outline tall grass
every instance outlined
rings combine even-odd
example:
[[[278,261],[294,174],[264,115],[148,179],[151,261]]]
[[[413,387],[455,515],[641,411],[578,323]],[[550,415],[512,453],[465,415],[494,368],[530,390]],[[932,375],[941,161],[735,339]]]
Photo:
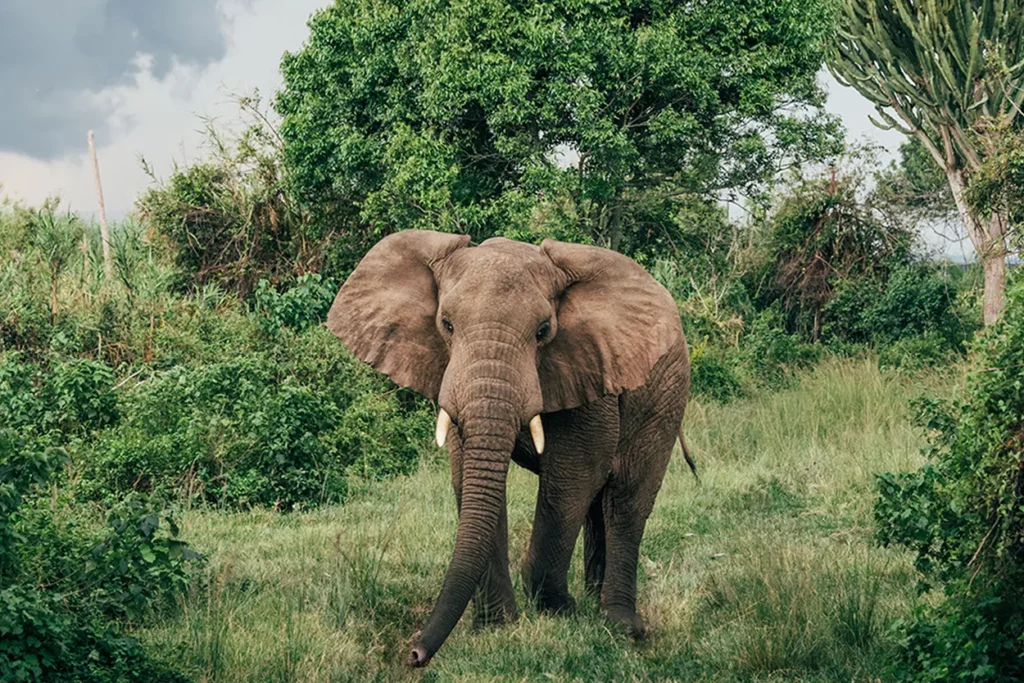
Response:
[[[875,472],[908,469],[919,462],[919,435],[908,423],[906,401],[927,386],[930,393],[960,380],[955,376],[928,375],[914,380],[880,373],[872,360],[827,362],[803,377],[795,389],[725,405],[691,405],[686,422],[687,437],[702,471],[701,484],[695,484],[679,457],[674,460],[647,529],[640,560],[640,605],[653,630],[648,640],[637,645],[605,627],[594,599],[581,598],[579,613],[568,618],[540,615],[524,601],[517,570],[530,535],[536,477],[514,466],[509,477],[509,545],[522,615],[512,626],[474,632],[464,620],[425,673],[412,673],[403,666],[407,640],[424,622],[440,584],[453,542],[456,517],[445,465],[427,462],[416,475],[365,487],[344,506],[288,515],[257,511],[227,515],[193,511],[185,521],[184,535],[211,558],[207,578],[193,589],[181,617],[170,619],[143,633],[149,642],[178,651],[186,666],[202,681],[327,681],[398,680],[423,675],[429,680],[485,680],[872,681],[884,676],[884,657],[893,644],[886,627],[916,601],[909,557],[872,544],[871,481]],[[582,597],[582,561],[576,556],[570,573],[571,590]]]

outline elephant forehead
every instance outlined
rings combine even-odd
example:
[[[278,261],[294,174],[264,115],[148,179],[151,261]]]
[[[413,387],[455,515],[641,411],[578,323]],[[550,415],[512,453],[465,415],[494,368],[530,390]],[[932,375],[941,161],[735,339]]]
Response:
[[[536,246],[501,238],[493,238],[479,246],[460,250],[448,259],[446,278],[448,286],[459,285],[459,289],[468,286],[495,293],[528,292],[537,288],[546,299],[553,277],[551,263]]]
[[[537,287],[546,298],[551,296],[556,273],[550,259],[536,246],[503,238],[492,238],[475,247],[460,250],[451,256],[447,274],[454,281],[506,292],[515,292]]]

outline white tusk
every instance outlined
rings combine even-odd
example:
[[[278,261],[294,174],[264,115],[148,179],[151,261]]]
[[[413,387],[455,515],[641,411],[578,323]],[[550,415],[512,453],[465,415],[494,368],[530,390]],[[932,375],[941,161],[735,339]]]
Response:
[[[539,413],[529,423],[530,430],[535,449],[538,455],[543,454],[545,446],[545,437],[541,417]]]
[[[446,441],[448,431],[452,423],[452,420],[450,416],[444,409],[440,409],[438,416],[435,432],[435,439],[438,446],[443,447]]]

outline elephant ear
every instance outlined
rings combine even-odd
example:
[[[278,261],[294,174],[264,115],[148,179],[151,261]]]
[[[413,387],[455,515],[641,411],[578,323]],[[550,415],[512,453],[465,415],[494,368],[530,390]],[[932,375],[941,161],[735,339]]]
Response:
[[[669,349],[683,339],[678,310],[670,294],[632,259],[607,249],[545,240],[540,248],[556,267],[563,280],[555,285],[560,294],[556,304],[557,325],[555,338],[540,351],[539,370],[545,412],[569,409],[595,400],[601,396],[638,388],[645,383],[652,368]]]
[[[439,292],[434,269],[451,254],[469,243],[470,236],[420,230],[407,230],[387,236],[370,249],[339,291],[327,316],[326,326],[342,340],[353,354],[390,378],[397,384],[407,387],[431,399],[436,399],[448,359],[447,348],[435,326]]]

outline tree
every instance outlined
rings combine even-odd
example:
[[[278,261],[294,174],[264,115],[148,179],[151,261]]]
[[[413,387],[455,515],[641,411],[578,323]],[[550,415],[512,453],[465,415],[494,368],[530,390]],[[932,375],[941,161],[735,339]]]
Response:
[[[980,169],[986,156],[995,151],[996,139],[986,132],[994,128],[1020,125],[1024,93],[1024,8],[1017,0],[844,0],[836,47],[829,67],[843,85],[851,85],[875,104],[883,128],[895,128],[918,139],[943,170],[958,211],[985,270],[984,319],[987,325],[997,320],[1003,307],[1006,272],[1007,215],[1003,212],[980,213],[972,209],[966,198],[967,175]]]
[[[538,238],[538,232],[602,244],[631,253],[672,228],[675,203],[717,199],[721,191],[754,194],[784,166],[835,150],[839,124],[820,110],[824,98],[815,81],[830,36],[831,4],[828,0],[711,0],[696,4],[665,0],[340,0],[312,17],[307,45],[283,59],[284,86],[276,101],[294,191],[324,226],[344,225],[357,255],[384,232],[399,228],[426,227],[466,231],[478,239],[497,233]]]

